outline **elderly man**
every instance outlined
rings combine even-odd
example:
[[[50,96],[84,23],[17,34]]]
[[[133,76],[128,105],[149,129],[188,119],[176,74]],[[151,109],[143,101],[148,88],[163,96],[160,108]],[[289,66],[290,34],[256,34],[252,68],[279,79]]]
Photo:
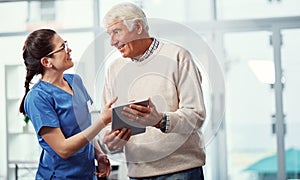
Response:
[[[205,163],[205,153],[204,144],[199,129],[203,124],[205,117],[205,110],[201,85],[201,75],[198,69],[195,65],[190,54],[187,50],[180,46],[162,41],[150,36],[148,30],[149,29],[146,17],[143,11],[137,6],[131,3],[121,3],[112,7],[106,14],[103,21],[107,32],[111,39],[110,43],[120,52],[122,56],[111,63],[108,69],[103,91],[102,105],[107,104],[112,97],[118,96],[118,103],[122,104],[132,100],[137,100],[149,98],[149,106],[132,105],[124,109],[124,113],[133,120],[145,126],[147,132],[135,135],[131,135],[131,130],[125,128],[117,130],[110,130],[105,133],[103,140],[107,148],[111,151],[117,151],[124,148],[129,177],[133,180],[138,179],[197,180],[204,179],[203,171],[202,167]]]

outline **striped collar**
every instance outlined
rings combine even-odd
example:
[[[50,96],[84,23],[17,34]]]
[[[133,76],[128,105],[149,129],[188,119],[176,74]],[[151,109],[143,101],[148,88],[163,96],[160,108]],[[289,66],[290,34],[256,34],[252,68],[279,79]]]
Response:
[[[131,60],[134,62],[141,62],[146,59],[152,54],[153,54],[153,52],[157,49],[159,45],[159,41],[155,38],[153,38],[153,41],[150,46],[143,55],[139,58],[132,58]]]

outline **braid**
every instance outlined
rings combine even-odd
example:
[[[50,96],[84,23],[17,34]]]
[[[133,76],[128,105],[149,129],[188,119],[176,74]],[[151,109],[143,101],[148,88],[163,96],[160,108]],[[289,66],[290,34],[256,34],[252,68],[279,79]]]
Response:
[[[30,85],[31,81],[35,75],[43,74],[44,73],[44,69],[40,61],[40,59],[47,55],[47,54],[53,50],[52,43],[52,39],[56,32],[52,30],[48,29],[41,29],[33,32],[28,36],[23,47],[23,55],[24,63],[26,67],[26,76],[24,85],[25,89],[25,94],[22,100],[19,108],[19,112],[24,114],[26,117],[26,113],[24,109],[24,103],[26,96],[30,90]]]
[[[30,89],[30,83],[35,74],[36,73],[31,72],[33,71],[28,71],[27,69],[27,73],[24,88],[25,86],[25,94],[22,99],[19,109],[19,112],[24,113],[22,114],[26,116],[26,114],[24,108],[24,104],[25,98]]]
[[[24,85],[25,89],[25,94],[22,99],[19,109],[19,112],[24,113],[22,114],[26,116],[26,114],[24,108],[24,104],[25,98],[30,89],[30,85],[31,81],[35,75],[40,74],[44,71],[40,70],[43,69],[41,64],[39,60],[38,59],[34,59],[28,56],[28,53],[26,49],[25,49],[23,53],[24,61],[25,66],[26,64],[26,76]]]

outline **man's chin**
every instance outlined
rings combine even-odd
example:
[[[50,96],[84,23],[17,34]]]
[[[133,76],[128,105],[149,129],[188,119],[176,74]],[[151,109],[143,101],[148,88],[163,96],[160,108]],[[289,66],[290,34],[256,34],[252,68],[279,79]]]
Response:
[[[124,54],[122,54],[122,57],[125,58],[130,58],[128,55]]]

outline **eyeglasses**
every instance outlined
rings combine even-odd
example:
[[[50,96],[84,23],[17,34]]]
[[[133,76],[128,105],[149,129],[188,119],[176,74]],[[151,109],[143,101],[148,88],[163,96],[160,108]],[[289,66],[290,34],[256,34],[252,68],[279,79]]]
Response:
[[[64,44],[58,49],[51,52],[46,55],[46,56],[50,56],[64,49],[67,54],[68,52],[68,45],[67,41],[64,41]]]

